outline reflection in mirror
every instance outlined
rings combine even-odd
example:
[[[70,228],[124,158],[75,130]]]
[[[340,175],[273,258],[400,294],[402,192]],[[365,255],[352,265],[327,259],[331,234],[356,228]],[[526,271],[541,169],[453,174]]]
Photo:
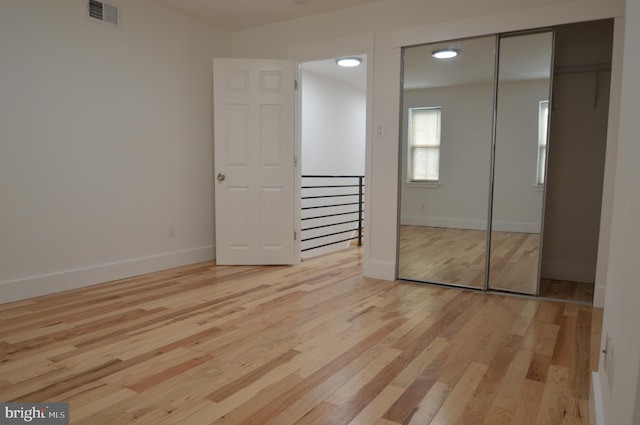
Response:
[[[489,186],[491,155],[495,54],[495,36],[485,37],[409,47],[404,49],[403,102],[403,132],[401,140],[402,163],[398,273],[399,278],[417,281],[449,284],[483,288],[485,284]],[[459,52],[458,56],[448,59],[433,59],[432,52],[452,47]]]
[[[489,288],[531,294],[537,294],[538,285],[541,224],[542,220],[547,146],[551,61],[553,37],[551,31],[520,35],[500,36],[498,76],[492,222],[489,279]]]

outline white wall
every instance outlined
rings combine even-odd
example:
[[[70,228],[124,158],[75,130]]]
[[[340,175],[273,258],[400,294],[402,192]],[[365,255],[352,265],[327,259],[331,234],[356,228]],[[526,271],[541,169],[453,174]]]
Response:
[[[537,233],[541,230],[543,192],[536,187],[536,177],[538,146],[539,102],[549,98],[549,83],[547,79],[515,82],[501,81],[499,85],[496,133],[496,143],[493,206],[493,229],[498,230]]]
[[[366,113],[366,93],[362,90],[310,71],[305,71],[303,65],[302,70],[302,161],[301,166],[302,174],[327,175],[364,175],[365,161]]]
[[[489,83],[430,89],[405,91],[403,105],[403,175],[401,210],[401,223],[406,224],[483,230],[487,228],[493,110],[493,82]],[[548,82],[540,80],[501,82],[501,86],[497,124],[496,167],[494,189],[494,221],[493,226],[494,230],[525,232],[539,232],[542,215],[542,192],[535,188],[537,155],[538,102],[548,98]],[[407,183],[406,163],[407,113],[409,108],[422,106],[443,106],[442,123],[441,186],[425,187],[419,184]]]
[[[487,229],[487,221],[491,152],[493,106],[493,83],[427,89],[411,90],[404,90],[403,103],[402,149],[401,224],[470,229]],[[426,184],[409,182],[407,167],[408,159],[407,144],[408,110],[415,107],[442,107],[441,123],[440,184],[436,186]]]
[[[357,88],[305,69],[304,64],[302,66],[301,121],[301,175],[340,175],[363,176],[365,169],[366,112],[366,91]],[[350,242],[344,242],[313,249],[309,248],[343,240],[358,235],[354,232],[349,232],[301,242],[302,257],[306,258],[331,252],[347,247]],[[303,220],[302,229],[306,228],[339,223],[358,219],[357,213],[320,219]],[[357,224],[350,223],[301,232],[301,238],[306,239],[357,228]],[[302,196],[319,196],[358,193],[358,188],[340,188],[338,189],[323,189],[303,190]],[[302,218],[353,211],[358,210],[356,206],[303,210]],[[303,185],[353,185],[359,182],[355,179],[303,179]],[[348,196],[339,198],[318,200],[312,199],[302,201],[302,207],[321,205],[329,203],[349,203],[358,202],[358,196]]]
[[[192,18],[175,13],[151,1],[119,2],[122,26],[118,29],[85,19],[86,3],[79,0],[3,0],[0,4],[0,138],[0,302],[37,295],[212,258],[213,253],[212,148],[212,57],[228,55],[230,36]],[[167,238],[169,224],[175,225],[175,237]]]
[[[640,83],[636,80],[640,72],[640,46],[634,41],[640,39],[640,2],[628,0],[627,5],[624,56],[617,163],[613,201],[613,211],[603,328],[603,345],[607,332],[611,335],[613,346],[613,367],[609,378],[605,370],[604,354],[601,356],[595,384],[602,394],[604,425],[636,425],[640,424],[639,384],[638,379],[640,372],[640,332],[637,327],[640,322],[640,309],[638,305],[640,298],[640,286],[638,278],[638,254],[640,250],[640,226],[637,221],[640,216],[640,169],[637,164],[640,154],[638,109],[640,111]]]

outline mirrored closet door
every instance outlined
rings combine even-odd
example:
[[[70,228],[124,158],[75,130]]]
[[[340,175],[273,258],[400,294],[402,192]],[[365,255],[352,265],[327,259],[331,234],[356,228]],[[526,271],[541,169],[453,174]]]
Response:
[[[538,289],[540,260],[541,233],[546,166],[549,114],[549,102],[551,79],[553,35],[552,31],[539,32],[500,36],[497,88],[495,147],[492,206],[489,277],[488,282],[489,288],[536,295]]]
[[[483,288],[485,284],[491,163],[496,37],[488,36],[405,48],[403,53],[403,123],[402,148],[398,277],[402,279]],[[446,54],[458,56],[451,58],[437,58]]]
[[[531,294],[537,293],[540,258],[540,235],[542,222],[550,76],[553,39],[551,30],[518,34],[490,36],[403,48],[403,70],[402,107],[403,123],[401,169],[398,275],[400,279],[484,289],[492,288]],[[439,53],[452,56],[438,59]]]

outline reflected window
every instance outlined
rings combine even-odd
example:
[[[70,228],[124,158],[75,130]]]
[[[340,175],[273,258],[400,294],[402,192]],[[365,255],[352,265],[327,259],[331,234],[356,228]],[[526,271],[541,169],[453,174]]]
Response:
[[[542,186],[545,182],[545,167],[547,144],[548,121],[549,109],[549,100],[539,101],[538,130],[538,148],[537,171],[536,184]]]
[[[440,147],[441,125],[441,107],[431,107],[427,108],[409,108],[409,130],[408,134],[409,142],[410,181],[418,181],[435,182],[439,181]]]

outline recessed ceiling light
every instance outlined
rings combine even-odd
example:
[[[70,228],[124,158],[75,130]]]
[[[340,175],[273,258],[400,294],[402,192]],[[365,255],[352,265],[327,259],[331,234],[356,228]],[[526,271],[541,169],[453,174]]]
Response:
[[[447,59],[455,57],[460,53],[460,50],[455,48],[446,48],[444,49],[439,49],[432,52],[432,56],[435,58],[442,59]]]
[[[362,63],[362,59],[357,57],[343,57],[345,58],[340,58],[336,59],[336,62],[339,66],[344,67],[354,67],[358,66]]]

